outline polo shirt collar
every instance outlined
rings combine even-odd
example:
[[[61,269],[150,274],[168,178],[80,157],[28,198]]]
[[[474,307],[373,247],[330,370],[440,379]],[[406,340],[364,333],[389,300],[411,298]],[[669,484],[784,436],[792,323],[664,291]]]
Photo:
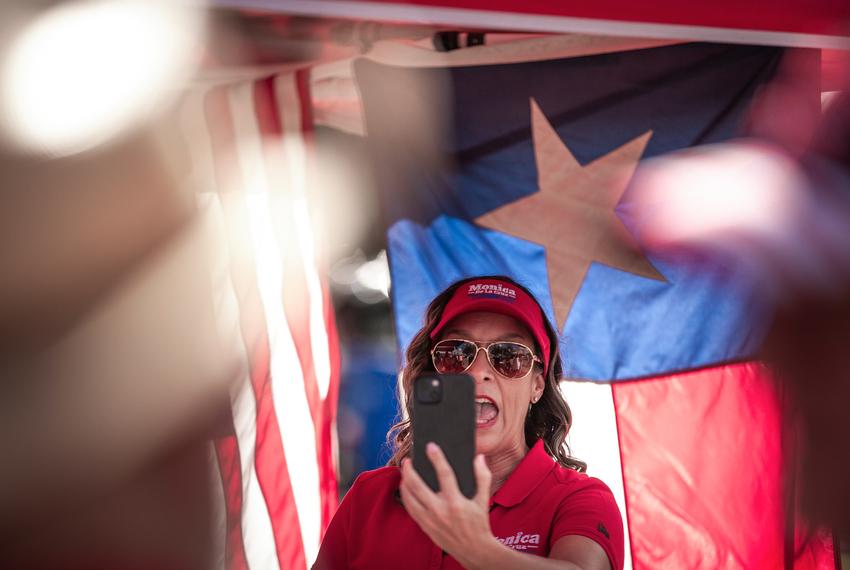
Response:
[[[543,440],[539,439],[517,466],[502,486],[491,498],[491,502],[506,507],[511,507],[521,503],[555,466],[555,461],[546,452]]]

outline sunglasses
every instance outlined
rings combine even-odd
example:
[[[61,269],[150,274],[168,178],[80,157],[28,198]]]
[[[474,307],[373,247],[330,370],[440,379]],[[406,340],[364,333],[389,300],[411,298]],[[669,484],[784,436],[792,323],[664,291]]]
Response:
[[[493,370],[503,376],[513,379],[522,379],[531,372],[535,362],[543,364],[531,348],[520,343],[504,341],[483,343],[462,339],[447,339],[437,342],[431,351],[432,361],[437,372],[443,374],[456,374],[464,372],[470,368],[477,357],[479,350],[484,350],[488,361]]]

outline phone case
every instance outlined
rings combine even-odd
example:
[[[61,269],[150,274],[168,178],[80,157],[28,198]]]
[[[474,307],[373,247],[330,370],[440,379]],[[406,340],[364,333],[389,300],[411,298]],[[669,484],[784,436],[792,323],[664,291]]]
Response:
[[[442,375],[435,374],[419,376],[414,382],[413,425],[413,466],[427,484],[435,491],[440,490],[435,470],[424,449],[429,441],[437,443],[443,451],[454,471],[461,491],[468,499],[475,495],[476,487],[473,466],[475,450],[475,433],[474,380],[468,375]],[[434,401],[435,379],[439,384],[440,395],[438,401]]]

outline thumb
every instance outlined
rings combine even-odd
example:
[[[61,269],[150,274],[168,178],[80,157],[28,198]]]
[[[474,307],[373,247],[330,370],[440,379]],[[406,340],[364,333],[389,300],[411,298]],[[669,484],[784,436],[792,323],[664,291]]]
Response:
[[[474,500],[486,510],[487,510],[490,497],[490,491],[492,480],[492,474],[487,465],[483,454],[478,454],[474,460],[474,470],[477,488]]]

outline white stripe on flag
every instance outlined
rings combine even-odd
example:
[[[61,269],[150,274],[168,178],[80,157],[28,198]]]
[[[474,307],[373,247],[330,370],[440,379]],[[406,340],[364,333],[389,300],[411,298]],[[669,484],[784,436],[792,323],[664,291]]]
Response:
[[[607,383],[564,381],[561,385],[561,391],[569,405],[573,415],[573,422],[567,439],[572,455],[588,464],[588,474],[605,482],[610,488],[623,516],[625,543],[624,569],[632,569],[629,532],[616,419],[611,385]]]
[[[221,260],[214,264],[215,309],[219,317],[220,326],[228,328],[221,337],[232,341],[234,353],[239,355],[240,367],[239,389],[232,402],[234,423],[238,443],[241,466],[243,489],[242,512],[242,534],[248,567],[252,569],[274,569],[279,567],[273,528],[267,506],[257,477],[255,458],[256,428],[256,402],[251,384],[249,362],[241,332],[238,301],[231,278],[227,253],[231,248],[227,244],[228,227],[219,195],[213,194],[209,206],[210,216],[218,229],[212,234],[222,239],[211,250],[222,252]]]
[[[317,385],[321,400],[326,398],[330,381],[330,360],[328,338],[324,316],[324,297],[318,271],[316,266],[315,237],[312,227],[307,199],[306,176],[307,159],[301,126],[301,103],[297,88],[295,73],[279,75],[275,80],[275,92],[278,96],[276,103],[282,117],[283,137],[283,147],[286,169],[291,190],[293,214],[296,225],[296,234],[300,249],[310,302],[310,336],[313,361]]]
[[[209,89],[199,89],[188,101],[182,116],[184,132],[189,136],[188,147],[192,160],[191,182],[203,190],[196,194],[198,209],[213,229],[209,234],[217,240],[208,251],[221,254],[211,261],[211,279],[213,291],[213,301],[221,338],[230,344],[229,351],[238,357],[240,374],[232,399],[233,422],[238,444],[242,485],[242,500],[241,525],[246,561],[249,568],[279,568],[275,541],[269,513],[257,477],[255,459],[256,425],[256,404],[250,380],[250,370],[240,324],[238,300],[231,276],[229,255],[233,248],[228,242],[229,230],[223,205],[219,193],[215,192],[214,153],[204,113],[203,101]],[[228,540],[223,535],[217,548],[223,548]],[[231,189],[218,189],[225,192]]]
[[[311,565],[318,552],[321,521],[320,485],[318,467],[315,461],[316,451],[315,432],[303,383],[303,373],[287,322],[282,302],[284,283],[282,262],[283,256],[275,236],[261,136],[254,109],[253,82],[235,86],[230,92],[230,104],[237,141],[237,153],[244,179],[247,209],[252,242],[254,247],[258,286],[268,329],[272,394],[275,411],[281,430],[284,452],[287,464],[293,466],[289,471],[303,542],[307,564]]]
[[[218,207],[216,196],[209,192],[199,192],[195,194],[197,210],[211,230],[206,234],[217,241],[210,246],[210,254],[221,253],[210,260],[212,299],[219,329],[219,337],[224,341],[230,341],[237,348],[233,354],[243,356],[238,329],[234,331],[225,329],[227,321],[221,318],[223,305],[226,297],[226,286],[230,283],[226,255],[221,255],[226,249],[221,248],[222,228],[214,212]],[[211,549],[211,563],[213,568],[226,570],[227,518],[227,500],[214,441],[207,444],[209,457],[211,485],[211,530],[213,538]],[[199,111],[203,109],[197,104],[193,104],[190,109]],[[199,151],[193,149],[193,154]]]
[[[227,524],[226,501],[221,474],[214,443],[210,441],[207,445],[208,459],[210,477],[211,495],[210,531],[213,538],[211,546],[210,559],[211,568],[226,570],[226,544]]]
[[[266,569],[273,570],[279,567],[274,534],[268,509],[258,480],[255,465],[256,417],[256,401],[250,381],[240,381],[238,392],[233,400],[234,425],[237,434],[242,470],[243,495],[242,508],[242,533],[247,563],[250,569]]]

